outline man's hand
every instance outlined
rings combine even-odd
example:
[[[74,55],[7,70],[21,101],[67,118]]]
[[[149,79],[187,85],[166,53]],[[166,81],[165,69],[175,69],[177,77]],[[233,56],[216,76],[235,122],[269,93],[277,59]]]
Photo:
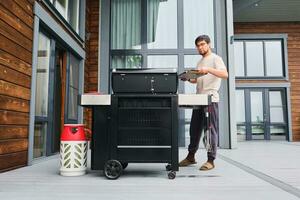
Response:
[[[180,78],[181,81],[188,81],[188,79],[184,78]]]
[[[191,83],[197,83],[197,79],[189,79],[188,81]]]

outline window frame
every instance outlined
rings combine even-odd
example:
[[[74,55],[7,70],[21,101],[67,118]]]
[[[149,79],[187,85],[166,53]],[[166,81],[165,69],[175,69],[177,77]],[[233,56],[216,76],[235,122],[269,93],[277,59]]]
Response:
[[[84,42],[85,34],[85,16],[84,18],[85,12],[85,0],[78,0],[78,17],[77,15],[78,20],[77,24],[78,32],[72,27],[69,21],[69,6],[70,0],[65,0],[68,2],[67,5],[68,6],[66,9],[66,16],[63,16],[57,9],[55,5],[55,4],[57,0],[42,0],[43,3],[52,11],[54,15],[58,17],[58,18],[66,27],[76,38],[77,39],[82,43]]]
[[[288,81],[289,77],[288,76],[288,66],[287,45],[287,34],[236,34],[238,35],[234,35],[234,42],[243,42],[244,56],[244,76],[235,76],[236,80],[259,80],[257,79],[264,80],[283,80]],[[263,64],[264,76],[247,76],[247,58],[246,45],[245,45],[247,41],[252,42],[262,42],[263,44]],[[266,55],[266,51],[265,42],[269,42],[272,41],[280,41],[282,46],[281,45],[282,55],[282,76],[267,76]]]
[[[193,48],[184,48],[184,29],[183,31],[184,25],[184,4],[183,0],[177,0],[177,48],[167,49],[156,49],[148,48],[147,42],[147,15],[142,15],[141,18],[141,49],[111,49],[111,43],[109,43],[109,76],[113,68],[111,67],[112,61],[112,56],[142,55],[142,63],[141,68],[147,68],[148,64],[148,56],[154,56],[158,55],[162,56],[169,55],[176,55],[178,60],[177,63],[178,63],[177,70],[182,72],[184,69],[184,55],[198,55],[197,49]],[[217,20],[216,22],[217,9],[216,7],[217,1],[213,0],[214,32],[214,46],[213,51],[216,51],[217,47]],[[141,9],[142,13],[147,13],[147,1],[141,0]],[[108,1],[109,7],[111,10],[111,1]],[[112,18],[110,11],[110,15],[109,23]],[[111,30],[111,26],[109,26],[109,30]],[[108,36],[111,38],[111,35]]]

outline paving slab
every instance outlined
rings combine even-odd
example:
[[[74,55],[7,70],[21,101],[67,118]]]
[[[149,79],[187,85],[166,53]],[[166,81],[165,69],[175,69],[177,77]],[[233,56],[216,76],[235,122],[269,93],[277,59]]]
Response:
[[[290,200],[299,199],[296,195],[277,186],[251,173],[235,163],[229,162],[244,156],[237,154],[235,150],[223,150],[219,150],[221,158],[216,160],[216,168],[210,171],[205,172],[197,170],[206,159],[206,154],[204,149],[200,149],[196,156],[198,164],[188,167],[181,168],[174,180],[168,180],[164,164],[156,164],[152,163],[140,164],[129,164],[124,173],[118,180],[107,180],[100,171],[88,171],[87,175],[76,177],[64,177],[59,175],[59,164],[58,155],[37,164],[0,174],[0,199],[11,200],[62,200],[69,199],[76,200],[87,199],[91,200],[95,199],[124,200],[139,200],[143,199],[147,200],[160,199],[164,200],[168,199],[177,200],[181,200],[194,198],[214,200],[251,200],[265,200],[269,199],[276,200]],[[239,146],[241,153],[250,148],[246,143]],[[184,158],[187,149],[180,149],[180,159]],[[276,152],[277,145],[268,148],[271,151]],[[290,148],[290,146],[285,144],[286,148]],[[254,154],[260,158],[260,154]],[[233,155],[229,155],[231,151]],[[243,157],[246,159],[247,155]],[[225,160],[229,158],[232,160]]]

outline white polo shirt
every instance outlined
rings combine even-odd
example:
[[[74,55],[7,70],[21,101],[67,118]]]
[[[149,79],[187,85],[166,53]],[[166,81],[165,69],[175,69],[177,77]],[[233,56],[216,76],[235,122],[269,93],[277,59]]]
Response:
[[[212,102],[219,102],[219,94],[218,92],[220,88],[221,84],[221,78],[215,76],[209,73],[206,75],[202,76],[197,79],[197,94],[207,94],[212,95]],[[217,69],[226,69],[226,67],[221,57],[215,54],[216,53],[212,53],[206,57],[202,57],[200,61],[197,64],[197,69],[201,69],[203,67],[209,67]]]

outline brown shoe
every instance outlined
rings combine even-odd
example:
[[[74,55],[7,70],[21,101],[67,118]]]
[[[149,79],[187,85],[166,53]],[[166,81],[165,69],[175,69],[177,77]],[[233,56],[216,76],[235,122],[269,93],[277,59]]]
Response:
[[[186,158],[184,159],[180,162],[179,163],[179,167],[185,167],[190,165],[198,163],[194,160],[189,160]]]
[[[201,166],[199,170],[204,171],[210,170],[214,168],[215,167],[213,163],[209,162],[204,163],[202,166]]]

